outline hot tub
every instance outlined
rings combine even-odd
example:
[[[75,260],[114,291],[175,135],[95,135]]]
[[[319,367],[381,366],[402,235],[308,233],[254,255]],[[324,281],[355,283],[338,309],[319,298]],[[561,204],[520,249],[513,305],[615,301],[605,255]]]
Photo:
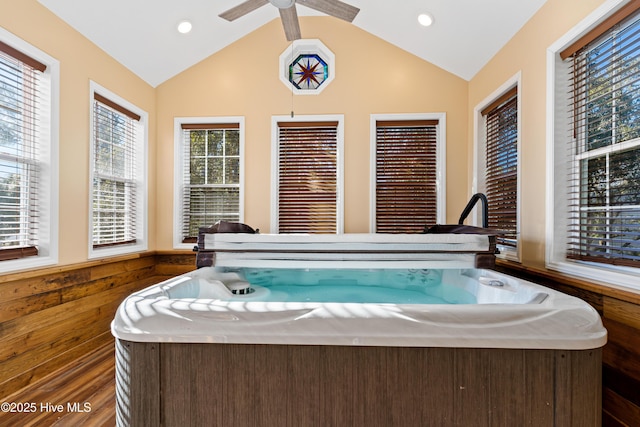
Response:
[[[212,235],[216,264],[169,280],[129,296],[119,308],[111,328],[117,340],[117,377],[118,421],[121,425],[184,425],[294,426],[357,425],[375,426],[470,425],[599,425],[601,416],[601,349],[607,338],[598,313],[582,300],[475,265],[479,255],[493,251],[490,236],[377,235],[311,236]]]

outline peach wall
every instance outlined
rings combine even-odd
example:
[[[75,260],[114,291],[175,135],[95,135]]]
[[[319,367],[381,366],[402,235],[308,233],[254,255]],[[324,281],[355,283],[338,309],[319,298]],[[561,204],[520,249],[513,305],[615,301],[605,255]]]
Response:
[[[412,113],[447,112],[447,211],[449,221],[456,221],[466,202],[468,174],[466,163],[467,82],[354,26],[326,17],[306,17],[301,19],[301,29],[305,38],[321,40],[336,56],[335,80],[318,95],[300,95],[293,97],[293,109],[297,115],[345,114],[345,232],[369,232],[369,213],[370,115],[386,113]],[[158,196],[158,249],[170,249],[172,245],[173,195],[173,118],[188,116],[245,116],[245,222],[266,232],[270,224],[270,199],[271,115],[289,115],[292,108],[292,93],[278,78],[278,57],[288,46],[278,18],[161,85],[157,87],[158,137]]]
[[[521,127],[521,223],[522,263],[544,266],[545,256],[545,229],[546,207],[545,203],[546,157],[546,49],[605,1],[601,0],[549,0],[538,12],[490,61],[469,83],[469,140],[467,149],[469,153],[469,164],[472,164],[473,143],[473,109],[519,71],[521,72],[521,91],[520,95],[522,120]]]
[[[59,155],[60,161],[59,262],[65,264],[86,261],[88,254],[89,165],[89,82],[92,80],[149,113],[149,177],[155,177],[155,90],[46,9],[35,0],[0,0],[0,26],[60,61],[60,129],[59,136],[60,146]],[[155,203],[155,179],[150,179],[149,203],[150,207],[149,227],[150,249],[155,248],[155,219],[153,207]]]
[[[89,80],[93,80],[148,112],[150,119],[149,137],[150,209],[149,225],[150,249],[171,249],[173,216],[173,118],[177,116],[244,116],[246,128],[246,178],[245,221],[265,231],[269,229],[271,116],[290,113],[292,105],[291,94],[278,78],[278,57],[288,47],[279,20],[275,20],[154,89],[79,34],[34,0],[0,0],[0,25],[59,60],[61,65],[60,146],[60,264],[67,264],[87,260],[89,141]],[[545,146],[546,110],[546,48],[601,4],[603,0],[549,0],[520,31],[471,81],[467,82],[351,25],[326,17],[302,17],[302,30],[305,37],[321,39],[336,55],[336,79],[318,96],[294,96],[293,107],[297,115],[320,114],[345,114],[345,232],[367,232],[369,225],[369,114],[392,113],[447,112],[447,220],[455,222],[470,193],[472,179],[473,127],[473,108],[518,71],[522,74],[522,215],[523,261],[527,264],[544,264],[546,151]]]

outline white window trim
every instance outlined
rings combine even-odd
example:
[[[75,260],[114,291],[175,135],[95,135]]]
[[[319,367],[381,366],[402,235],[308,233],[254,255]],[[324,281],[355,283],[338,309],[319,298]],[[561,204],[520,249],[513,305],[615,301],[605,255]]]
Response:
[[[14,260],[0,261],[0,273],[31,269],[58,264],[59,212],[59,139],[60,70],[59,61],[0,27],[0,40],[46,65],[47,67],[44,73],[48,78],[50,96],[48,105],[44,105],[45,114],[43,114],[41,125],[41,134],[47,141],[42,145],[41,156],[42,176],[40,180],[40,192],[39,196],[40,212],[40,226],[38,242],[38,255]]]
[[[336,229],[336,234],[344,234],[344,115],[296,115],[293,117],[286,115],[282,116],[272,116],[271,125],[271,150],[272,164],[271,175],[271,203],[270,226],[270,233],[278,234],[278,180],[279,158],[278,154],[279,142],[278,122],[317,122],[338,121],[337,132],[337,190],[336,213],[337,218]]]
[[[567,261],[565,257],[567,220],[566,188],[566,167],[556,165],[556,159],[568,150],[562,150],[555,145],[565,147],[561,141],[566,137],[566,130],[568,113],[565,99],[555,99],[562,89],[556,87],[557,79],[566,69],[560,58],[559,53],[587,32],[609,17],[628,2],[627,0],[608,0],[600,6],[547,49],[547,127],[546,132],[547,148],[546,217],[546,241],[545,260],[547,268],[567,274],[604,283],[612,287],[631,288],[639,291],[640,269],[607,265],[599,265],[582,262]]]
[[[376,233],[376,140],[377,131],[376,124],[379,121],[385,121],[438,120],[438,126],[436,146],[436,182],[437,204],[436,215],[437,223],[442,224],[446,223],[446,113],[442,112],[435,113],[375,114],[370,115],[370,220],[369,227],[370,233]],[[424,224],[427,226],[436,224]]]
[[[245,154],[244,149],[245,141],[244,137],[245,131],[245,118],[242,116],[231,116],[227,117],[178,117],[174,118],[174,168],[173,211],[173,249],[192,249],[196,244],[182,242],[182,225],[183,209],[182,202],[184,157],[182,124],[206,124],[235,123],[239,123],[239,131],[240,157],[239,161],[240,175],[239,221],[244,223],[244,191],[245,181],[244,164]]]
[[[148,113],[93,81],[90,81],[89,103],[90,107],[90,132],[89,137],[90,145],[89,203],[88,258],[93,259],[128,254],[148,250],[148,132],[149,120]],[[99,94],[140,116],[141,132],[141,143],[136,145],[136,154],[139,165],[137,169],[137,185],[140,190],[137,195],[136,205],[137,209],[136,216],[137,221],[136,230],[136,243],[129,245],[117,245],[94,248],[92,243],[93,223],[92,187],[94,168],[93,161],[94,139],[94,92]]]
[[[486,116],[482,116],[482,111],[497,99],[513,88],[517,88],[517,148],[518,152],[517,167],[517,208],[516,227],[517,231],[516,248],[500,246],[500,253],[498,257],[518,262],[521,260],[521,205],[522,191],[521,187],[522,137],[521,79],[521,72],[519,71],[483,100],[474,108],[474,139],[472,192],[469,196],[478,192],[484,192],[485,185],[486,153]],[[480,226],[481,222],[481,210],[476,208],[476,213],[472,217],[473,225]]]

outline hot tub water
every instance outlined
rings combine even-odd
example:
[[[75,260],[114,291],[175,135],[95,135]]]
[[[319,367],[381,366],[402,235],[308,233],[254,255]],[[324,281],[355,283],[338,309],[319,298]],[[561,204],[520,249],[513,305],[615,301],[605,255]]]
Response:
[[[294,269],[286,268],[270,269],[242,268],[234,270],[239,276],[248,282],[253,292],[242,295],[235,295],[228,300],[235,301],[257,300],[265,302],[308,302],[418,304],[472,304],[477,303],[476,297],[466,289],[443,282],[443,269],[395,269],[391,270],[377,269]]]

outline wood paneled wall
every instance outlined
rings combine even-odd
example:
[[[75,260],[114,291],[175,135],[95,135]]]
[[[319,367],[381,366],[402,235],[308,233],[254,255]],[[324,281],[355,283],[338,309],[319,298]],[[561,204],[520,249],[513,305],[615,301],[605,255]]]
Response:
[[[496,269],[504,272],[578,297],[590,303],[601,315],[604,325],[608,332],[608,342],[603,349],[603,426],[640,426],[640,293],[625,291],[569,277],[553,272],[520,266],[512,263],[498,262]]]
[[[182,252],[151,253],[24,272],[0,276],[0,396],[6,396],[40,379],[53,371],[87,353],[111,339],[110,325],[118,306],[124,298],[133,292],[176,275],[195,269],[195,254]]]

